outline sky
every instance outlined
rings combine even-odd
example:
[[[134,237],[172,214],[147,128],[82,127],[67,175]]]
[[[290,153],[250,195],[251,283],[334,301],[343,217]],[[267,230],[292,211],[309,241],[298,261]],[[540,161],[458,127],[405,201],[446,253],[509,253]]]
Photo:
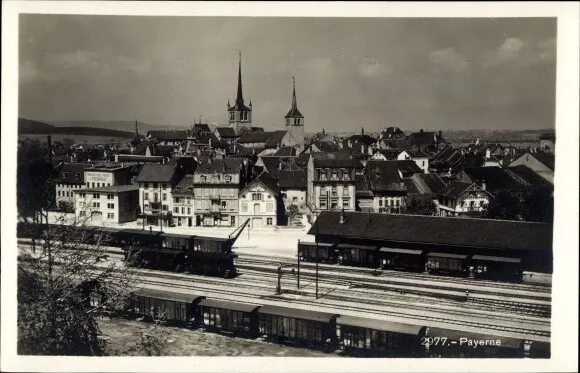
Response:
[[[226,103],[235,101],[238,69],[238,51],[242,50],[242,77],[245,102],[253,104],[253,124],[268,129],[283,129],[284,117],[291,107],[292,80],[295,76],[298,107],[305,117],[305,132],[321,131],[342,132],[357,130],[377,131],[387,126],[397,126],[405,130],[434,129],[541,129],[555,127],[556,18],[363,18],[169,17],[21,14],[19,20],[19,117],[44,121],[77,120],[136,120],[156,125],[189,126],[200,118],[216,124],[226,124]]]

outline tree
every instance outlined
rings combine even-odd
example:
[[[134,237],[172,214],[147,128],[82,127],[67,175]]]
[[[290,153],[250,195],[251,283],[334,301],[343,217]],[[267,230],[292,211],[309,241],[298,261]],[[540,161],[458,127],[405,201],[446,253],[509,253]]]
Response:
[[[436,206],[432,199],[427,196],[421,195],[412,195],[407,197],[405,206],[403,209],[404,213],[408,214],[423,215],[433,215],[437,212]]]
[[[52,166],[48,160],[46,150],[42,148],[41,143],[38,140],[34,141],[25,141],[20,144],[17,154],[17,207],[19,216],[26,218],[34,218],[36,213],[53,205],[55,196],[54,189],[54,184],[51,179],[52,173]]]
[[[523,201],[523,217],[525,221],[544,222],[553,222],[554,208],[553,190],[552,187],[546,186],[534,187],[525,194]]]
[[[291,225],[293,219],[299,214],[299,210],[297,205],[291,204],[286,208],[285,215],[287,216],[288,220],[288,221]]]
[[[554,203],[552,194],[553,190],[551,186],[541,186],[539,187],[531,187],[518,190],[501,190],[495,193],[484,214],[484,218],[538,222],[553,222]]]
[[[520,191],[500,190],[495,193],[483,215],[483,218],[509,220],[523,220],[522,211],[522,194]]]
[[[101,243],[105,237],[101,235],[95,239],[93,232],[85,226],[84,221],[65,221],[62,216],[60,223],[52,227],[44,223],[41,235],[42,249],[35,252],[25,251],[21,252],[18,270],[18,301],[19,305],[18,320],[19,333],[18,338],[18,350],[20,354],[47,355],[102,355],[104,350],[103,341],[98,338],[99,332],[96,318],[106,311],[121,309],[131,289],[132,279],[126,268],[117,262],[107,260],[107,254]]]

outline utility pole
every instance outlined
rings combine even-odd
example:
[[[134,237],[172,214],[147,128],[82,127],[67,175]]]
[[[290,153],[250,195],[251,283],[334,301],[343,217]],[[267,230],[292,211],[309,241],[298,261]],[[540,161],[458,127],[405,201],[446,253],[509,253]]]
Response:
[[[319,237],[318,239],[319,225],[317,221],[315,221],[316,227],[316,233],[315,237],[316,247],[316,292],[316,299],[318,299],[319,286],[318,285],[319,270],[318,255],[319,248],[318,243]]]
[[[301,288],[300,287],[300,240],[298,240],[297,257],[297,289]]]
[[[281,283],[282,271],[282,267],[280,264],[277,269],[278,277],[278,282],[276,290],[276,294],[281,294]]]

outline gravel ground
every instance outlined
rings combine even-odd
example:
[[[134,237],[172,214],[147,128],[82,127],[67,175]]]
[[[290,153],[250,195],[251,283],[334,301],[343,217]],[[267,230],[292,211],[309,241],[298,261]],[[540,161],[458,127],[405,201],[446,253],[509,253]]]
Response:
[[[161,342],[162,349],[159,355],[166,356],[254,356],[277,357],[337,357],[338,355],[305,349],[280,345],[261,341],[227,336],[198,330],[191,330],[183,328],[164,326],[160,326],[155,332]],[[151,324],[131,320],[117,319],[99,320],[99,326],[103,335],[106,339],[111,338],[107,350],[109,355],[142,356],[146,354],[144,349],[137,349],[125,352],[128,347],[135,345],[141,336],[141,332],[145,332],[151,328]]]

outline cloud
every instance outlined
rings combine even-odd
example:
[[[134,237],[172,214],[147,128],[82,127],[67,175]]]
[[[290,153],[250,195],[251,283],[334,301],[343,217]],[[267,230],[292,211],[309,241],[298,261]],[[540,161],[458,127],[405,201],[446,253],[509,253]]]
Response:
[[[428,59],[431,64],[432,68],[434,72],[439,72],[444,71],[456,73],[460,73],[469,68],[469,64],[465,56],[458,52],[452,47],[446,48],[433,51],[428,55]]]
[[[378,60],[373,58],[363,57],[364,58],[354,57],[354,64],[355,70],[360,76],[368,78],[375,78],[387,74],[391,73],[393,71],[392,67]]]
[[[515,38],[507,38],[496,50],[485,52],[482,65],[485,67],[490,67],[508,64],[514,64],[526,66],[531,66],[554,61],[556,57],[556,38],[549,38],[535,43]]]

